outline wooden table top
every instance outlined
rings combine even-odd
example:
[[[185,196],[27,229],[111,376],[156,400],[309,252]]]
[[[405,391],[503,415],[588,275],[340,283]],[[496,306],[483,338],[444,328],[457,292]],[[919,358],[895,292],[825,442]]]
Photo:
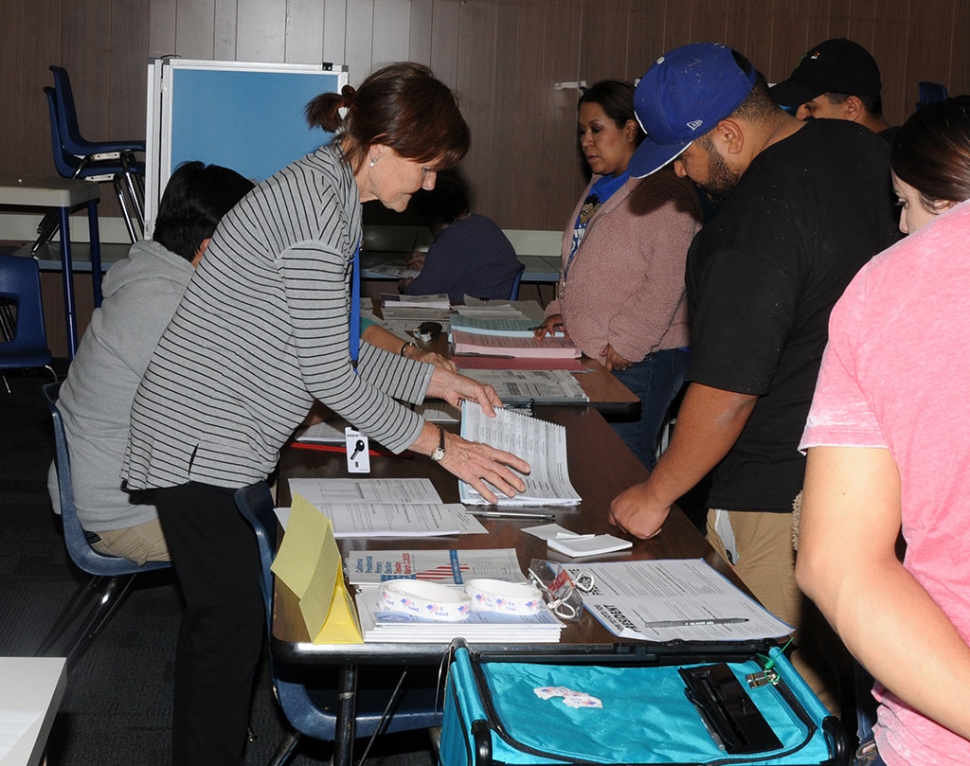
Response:
[[[536,417],[564,425],[567,437],[568,470],[572,484],[583,499],[579,506],[541,508],[557,515],[557,523],[577,533],[609,533],[622,536],[608,521],[609,504],[620,491],[647,478],[648,473],[594,407],[535,407]],[[443,645],[405,644],[311,645],[295,595],[277,580],[273,636],[274,653],[282,660],[299,663],[328,662],[435,662],[441,657]],[[535,520],[481,519],[489,534],[423,538],[350,539],[337,541],[342,551],[391,549],[516,548],[522,572],[526,572],[533,558],[579,563],[588,559],[570,559],[547,549],[544,541],[522,532],[522,528],[537,524]],[[742,588],[741,582],[680,509],[673,508],[661,534],[649,541],[634,540],[633,549],[596,558],[596,562],[643,559],[702,558]],[[578,623],[567,623],[560,644],[528,646],[528,653],[561,653],[571,647],[578,652],[628,653],[645,649],[646,642],[622,642],[585,611]],[[370,478],[429,478],[445,503],[458,502],[458,480],[428,458],[407,453],[397,457],[372,457]],[[288,478],[348,478],[344,455],[288,448],[281,458],[279,480],[279,505],[290,505]],[[505,652],[517,650],[514,646],[496,648]]]

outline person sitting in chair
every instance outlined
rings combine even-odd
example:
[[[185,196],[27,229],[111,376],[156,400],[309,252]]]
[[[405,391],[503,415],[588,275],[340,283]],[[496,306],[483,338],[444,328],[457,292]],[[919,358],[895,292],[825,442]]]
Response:
[[[170,177],[161,201],[152,239],[134,243],[128,257],[113,265],[104,280],[102,306],[95,310],[59,393],[58,408],[62,413],[69,449],[74,496],[78,518],[91,539],[91,546],[100,553],[126,558],[139,563],[170,560],[156,510],[147,493],[127,493],[120,477],[129,431],[129,416],[135,392],[162,334],[171,319],[221,217],[251,190],[255,184],[228,168],[195,161],[181,164]],[[60,512],[57,476],[52,463],[47,484],[55,511]]]

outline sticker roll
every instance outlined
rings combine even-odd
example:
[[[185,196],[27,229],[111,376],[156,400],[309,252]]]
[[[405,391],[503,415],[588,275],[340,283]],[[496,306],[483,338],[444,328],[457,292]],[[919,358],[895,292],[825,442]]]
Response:
[[[466,620],[471,612],[471,600],[465,592],[436,583],[405,579],[388,581],[382,584],[381,595],[382,608],[388,611],[409,614],[426,619],[445,622],[454,622]]]
[[[539,590],[529,584],[513,583],[491,579],[474,579],[467,582],[465,588],[471,599],[472,609],[478,611],[487,611],[518,615],[537,614],[544,606],[543,598]]]

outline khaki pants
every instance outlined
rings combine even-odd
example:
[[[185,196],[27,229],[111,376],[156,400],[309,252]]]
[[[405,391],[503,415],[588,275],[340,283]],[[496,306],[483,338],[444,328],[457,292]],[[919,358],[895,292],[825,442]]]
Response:
[[[101,539],[97,542],[92,543],[91,547],[100,553],[129,559],[140,565],[150,561],[170,561],[169,553],[159,520],[156,518],[148,522],[124,529],[100,531],[96,533]]]
[[[841,715],[841,677],[851,671],[851,660],[841,641],[812,602],[798,590],[794,575],[795,554],[792,541],[792,513],[747,512],[731,511],[728,515],[735,539],[737,561],[732,562],[736,572],[759,601],[775,616],[794,627],[792,663],[830,712]],[[707,539],[715,550],[727,561],[731,561],[724,544],[715,529],[715,510],[710,509],[707,518]]]

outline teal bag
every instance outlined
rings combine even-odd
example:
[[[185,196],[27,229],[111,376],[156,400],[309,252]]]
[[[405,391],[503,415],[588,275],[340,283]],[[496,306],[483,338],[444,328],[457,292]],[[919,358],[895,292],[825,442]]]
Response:
[[[681,643],[676,664],[647,664],[625,661],[596,664],[561,664],[501,661],[497,656],[483,662],[463,648],[455,649],[447,680],[439,758],[441,766],[498,766],[502,764],[730,764],[841,766],[846,762],[844,735],[839,720],[831,716],[777,647],[765,648],[772,660],[777,682],[751,687],[745,677],[764,671],[764,661],[756,654],[700,654],[707,662],[681,664],[685,649]],[[778,740],[771,750],[728,753],[709,717],[706,722],[688,695],[681,669],[705,668],[724,661]],[[576,708],[568,705],[560,687],[578,694]],[[584,707],[589,696],[601,702],[602,707]]]

